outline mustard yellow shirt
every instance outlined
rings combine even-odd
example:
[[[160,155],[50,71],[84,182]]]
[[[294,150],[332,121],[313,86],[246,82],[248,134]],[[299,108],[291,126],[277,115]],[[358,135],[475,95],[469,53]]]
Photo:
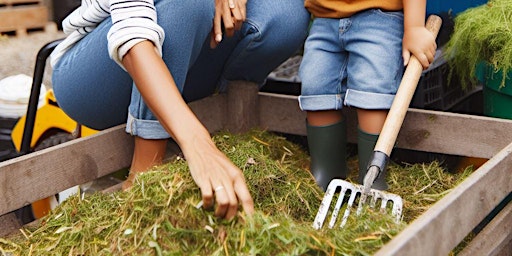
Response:
[[[398,11],[403,9],[402,0],[305,0],[305,6],[315,17],[332,18],[343,18],[348,17],[360,11],[376,8],[388,11]]]

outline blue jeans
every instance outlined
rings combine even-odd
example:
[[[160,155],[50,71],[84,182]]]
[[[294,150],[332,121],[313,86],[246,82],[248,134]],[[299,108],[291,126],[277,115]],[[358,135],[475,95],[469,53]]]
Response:
[[[240,30],[232,38],[224,37],[222,42],[214,49],[209,48],[210,35],[214,10],[214,0],[155,0],[159,24],[165,30],[166,36],[163,47],[163,60],[167,65],[186,101],[191,101],[211,95],[215,90],[223,88],[228,80],[247,80],[263,85],[267,75],[281,63],[296,52],[305,40],[310,16],[303,6],[303,0],[249,0],[247,4],[247,19]],[[60,107],[72,118],[78,122],[94,129],[104,129],[127,122],[127,132],[146,139],[164,139],[170,137],[146,105],[128,73],[123,70],[109,57],[107,49],[107,33],[111,26],[110,18],[104,21],[92,32],[80,41],[63,56],[53,69],[52,83],[54,92]]]
[[[312,111],[341,109],[344,105],[367,109],[389,109],[391,105],[401,80],[404,68],[402,54],[403,12],[384,12],[378,9],[371,9],[342,19],[316,18],[313,22],[310,32],[305,44],[305,50],[299,72],[302,83],[301,94],[298,101],[302,110]]]

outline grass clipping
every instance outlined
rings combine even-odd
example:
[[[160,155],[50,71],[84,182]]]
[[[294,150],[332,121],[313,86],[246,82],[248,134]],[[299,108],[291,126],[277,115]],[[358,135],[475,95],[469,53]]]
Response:
[[[214,136],[215,142],[243,171],[255,202],[256,213],[250,217],[241,213],[231,221],[216,219],[211,211],[195,208],[200,200],[200,192],[191,177],[185,160],[180,158],[138,176],[133,188],[128,191],[107,194],[97,193],[83,197],[77,196],[71,197],[40,221],[37,226],[24,228],[21,235],[7,239],[0,239],[0,250],[3,254],[24,255],[181,255],[185,253],[192,255],[365,255],[374,253],[406,226],[407,221],[415,218],[462,180],[468,173],[454,176],[442,170],[438,164],[408,166],[404,168],[391,164],[389,174],[390,192],[400,194],[404,200],[404,221],[396,224],[390,215],[383,215],[369,209],[358,216],[351,214],[344,228],[313,230],[312,223],[323,195],[307,170],[309,158],[302,149],[284,138],[268,132],[255,130],[241,135],[224,133]]]
[[[449,60],[452,71],[457,73],[464,82],[476,83],[476,79],[475,75],[478,64],[483,61],[488,63],[493,66],[495,74],[500,71],[507,75],[512,69],[512,0],[489,0],[486,4],[473,8],[471,8],[457,15],[455,19],[455,24],[454,31],[447,45],[446,52],[450,58]],[[503,74],[501,86],[505,86],[507,76]]]

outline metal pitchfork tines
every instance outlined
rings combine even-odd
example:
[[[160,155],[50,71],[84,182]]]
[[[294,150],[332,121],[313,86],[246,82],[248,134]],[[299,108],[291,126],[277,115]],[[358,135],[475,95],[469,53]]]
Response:
[[[355,214],[359,215],[368,197],[370,197],[370,207],[374,208],[377,201],[381,199],[380,208],[381,212],[387,210],[388,203],[392,203],[391,215],[395,216],[395,220],[399,223],[402,213],[403,202],[401,197],[397,195],[378,190],[372,189],[366,194],[362,185],[355,184],[339,179],[333,179],[329,184],[314,221],[313,226],[316,230],[322,227],[331,207],[330,207],[334,196],[340,188],[339,196],[332,212],[328,227],[333,228],[336,223],[338,214],[345,201],[346,203],[346,207],[341,222],[340,227],[344,226],[356,200],[359,199],[358,207]],[[345,200],[348,195],[348,201]]]

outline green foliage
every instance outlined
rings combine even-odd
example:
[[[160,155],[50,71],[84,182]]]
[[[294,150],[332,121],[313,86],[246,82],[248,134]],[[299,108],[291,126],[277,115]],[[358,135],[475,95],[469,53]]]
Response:
[[[482,5],[478,7],[468,9],[458,15],[455,19],[455,26],[454,31],[447,45],[446,52],[453,72],[456,72],[460,76],[464,83],[463,84],[469,83],[473,84],[477,81],[475,76],[477,65],[482,62],[487,63],[493,66],[495,72],[502,71],[505,75],[512,69],[512,0],[489,0],[487,4]],[[503,76],[502,86],[505,85],[506,76]]]

